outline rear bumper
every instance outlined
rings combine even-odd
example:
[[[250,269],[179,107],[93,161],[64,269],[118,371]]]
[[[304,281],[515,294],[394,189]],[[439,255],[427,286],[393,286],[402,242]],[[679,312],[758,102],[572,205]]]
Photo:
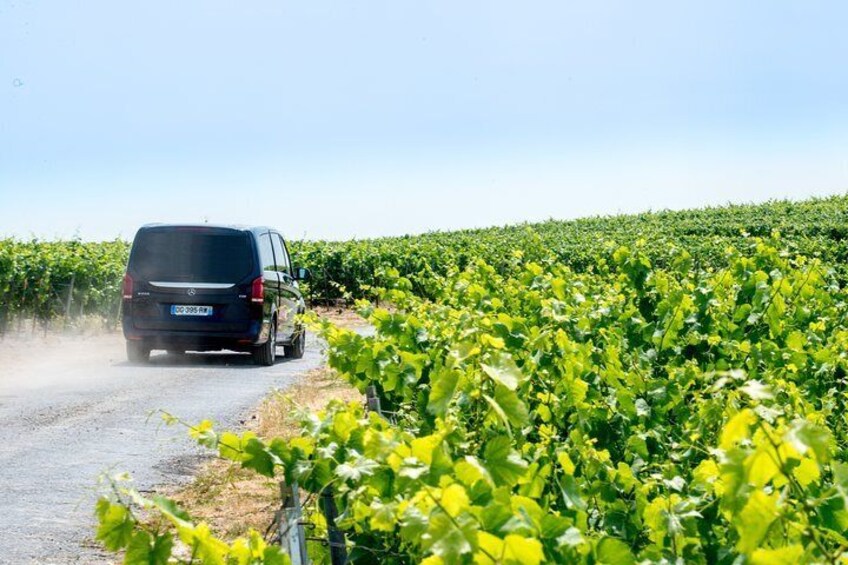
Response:
[[[140,341],[152,349],[182,349],[196,351],[213,351],[225,349],[239,351],[248,351],[268,340],[268,324],[264,324],[259,321],[249,322],[247,331],[233,332],[158,330],[138,329],[133,326],[131,319],[124,318],[122,325],[124,337],[131,341]]]

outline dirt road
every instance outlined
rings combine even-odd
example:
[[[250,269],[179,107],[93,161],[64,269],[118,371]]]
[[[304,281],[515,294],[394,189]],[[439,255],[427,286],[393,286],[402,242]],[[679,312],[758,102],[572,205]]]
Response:
[[[111,560],[92,541],[94,489],[98,474],[111,469],[131,472],[139,490],[186,480],[205,453],[186,438],[185,429],[163,427],[158,417],[149,418],[150,413],[161,408],[192,422],[210,418],[224,427],[236,427],[270,389],[285,387],[322,362],[319,346],[311,339],[304,359],[294,361],[279,359],[274,367],[255,367],[248,356],[236,354],[189,354],[181,358],[154,353],[148,366],[127,364],[121,335],[103,335],[95,337],[6,338],[0,342],[0,563],[99,563]]]

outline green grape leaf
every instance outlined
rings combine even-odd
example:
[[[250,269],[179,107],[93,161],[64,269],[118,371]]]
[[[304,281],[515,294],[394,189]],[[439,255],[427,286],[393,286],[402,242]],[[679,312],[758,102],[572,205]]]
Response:
[[[125,565],[168,565],[173,545],[173,537],[168,533],[158,536],[154,540],[146,531],[136,531],[133,535],[128,545],[124,559]]]
[[[282,463],[280,459],[262,442],[255,438],[250,438],[244,445],[244,454],[242,464],[244,468],[252,469],[264,476],[273,478],[275,466]]]
[[[126,547],[131,542],[135,524],[129,511],[122,505],[113,503],[103,497],[97,502],[96,512],[99,523],[95,538],[103,543],[106,548],[112,551],[117,551]]]
[[[795,565],[806,561],[803,558],[805,552],[803,546],[795,544],[790,546],[774,549],[769,549],[763,548],[757,549],[751,554],[749,562],[752,565]]]
[[[521,427],[528,423],[529,415],[526,407],[523,402],[519,399],[516,393],[501,385],[497,385],[495,391],[495,398],[483,394],[483,397],[511,433],[512,426]]]
[[[218,438],[213,428],[213,423],[209,420],[204,420],[190,429],[189,433],[192,438],[196,440],[199,445],[213,449],[217,449]]]
[[[507,436],[497,436],[487,443],[484,453],[484,464],[497,485],[514,486],[527,470],[527,464],[513,448],[511,439]]]
[[[777,517],[777,506],[779,493],[768,495],[760,490],[755,490],[734,522],[739,538],[737,548],[741,553],[750,554],[759,547],[766,533]]]
[[[565,475],[562,479],[562,495],[567,508],[572,509],[583,510],[586,508],[586,504],[581,495],[575,478],[571,475]]]
[[[635,565],[636,561],[630,549],[625,543],[618,539],[610,537],[603,537],[597,543],[595,547],[596,563],[606,565]]]
[[[828,431],[805,420],[796,420],[792,424],[784,439],[803,455],[810,450],[814,453],[817,460],[822,463],[829,461],[829,451],[830,435]]]
[[[187,528],[192,527],[191,518],[187,512],[177,506],[176,502],[163,496],[157,495],[151,499],[153,504],[166,518],[179,527]]]
[[[438,416],[444,416],[447,410],[448,406],[454,395],[459,378],[459,372],[445,367],[431,375],[431,387],[427,409],[432,414]]]
[[[365,476],[371,476],[379,466],[377,462],[361,456],[354,455],[354,458],[337,466],[335,470],[336,475],[345,480],[356,482]]]
[[[568,528],[563,535],[557,538],[557,543],[560,547],[564,546],[575,547],[579,546],[585,543],[586,541],[579,529],[573,526]]]
[[[509,534],[504,538],[503,547],[503,559],[506,564],[515,565],[538,565],[545,560],[542,544],[538,540],[514,534]]]
[[[724,427],[721,433],[721,438],[720,445],[721,449],[728,450],[737,442],[750,436],[750,427],[756,420],[755,414],[749,409],[745,409],[735,414]]]
[[[457,478],[468,487],[474,486],[477,482],[482,481],[490,486],[494,486],[492,478],[490,474],[477,458],[469,455],[455,464],[454,471]]]
[[[346,411],[336,413],[333,422],[333,430],[340,444],[346,443],[350,437],[353,431],[358,425],[356,418],[350,413]]]
[[[397,524],[397,520],[395,514],[396,504],[383,504],[377,498],[371,502],[370,507],[371,513],[369,525],[372,530],[386,532],[393,532]]]
[[[524,376],[510,355],[497,352],[491,355],[489,364],[485,363],[481,365],[484,372],[495,381],[513,392],[524,379]]]
[[[421,537],[424,549],[450,563],[458,562],[461,556],[472,552],[476,543],[477,535],[476,523],[470,518],[461,516],[455,519],[441,512],[431,515],[427,530]]]

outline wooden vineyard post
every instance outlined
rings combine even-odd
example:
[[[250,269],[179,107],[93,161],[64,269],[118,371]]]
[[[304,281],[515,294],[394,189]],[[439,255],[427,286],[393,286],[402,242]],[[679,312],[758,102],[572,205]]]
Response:
[[[321,492],[321,506],[327,525],[328,539],[328,543],[330,554],[330,561],[332,565],[346,565],[347,561],[346,541],[343,532],[336,527],[336,519],[338,516],[338,511],[335,502],[332,488],[327,487]]]
[[[328,544],[330,552],[330,560],[332,565],[346,565],[347,560],[346,540],[343,532],[336,527],[336,520],[338,516],[338,510],[335,503],[332,488],[328,487],[323,490],[320,497],[320,505],[324,515],[327,526],[328,538]],[[374,412],[382,416],[381,404],[376,387],[372,385],[366,389],[366,393],[367,411]]]
[[[115,316],[112,322],[111,328],[113,328],[117,326],[121,323],[123,307],[123,300],[124,299],[120,298],[117,303],[117,307],[115,312]],[[106,323],[108,324],[109,322],[107,319]]]
[[[369,385],[366,390],[367,408],[369,412],[375,412],[382,417],[381,404],[380,399],[377,393],[377,388],[373,385]]]
[[[71,306],[73,301],[73,297],[75,278],[75,274],[72,274],[71,280],[69,286],[65,307],[65,315],[66,323],[70,316],[71,310]]]
[[[337,528],[335,523],[338,516],[338,512],[331,488],[325,488],[321,494],[321,507],[326,521],[328,534],[328,543],[330,551],[331,565],[345,565],[347,561],[346,541],[343,533]],[[366,399],[368,411],[377,413],[382,416],[380,401],[376,387],[372,385],[366,389]]]

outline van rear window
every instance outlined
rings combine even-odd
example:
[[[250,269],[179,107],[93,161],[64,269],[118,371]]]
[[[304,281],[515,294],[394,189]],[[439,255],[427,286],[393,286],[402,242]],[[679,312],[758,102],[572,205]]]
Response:
[[[160,231],[151,230],[140,232],[134,242],[130,261],[131,267],[137,275],[149,281],[232,283],[236,283],[250,275],[253,269],[253,254],[249,234],[241,232],[225,232],[166,230]]]

